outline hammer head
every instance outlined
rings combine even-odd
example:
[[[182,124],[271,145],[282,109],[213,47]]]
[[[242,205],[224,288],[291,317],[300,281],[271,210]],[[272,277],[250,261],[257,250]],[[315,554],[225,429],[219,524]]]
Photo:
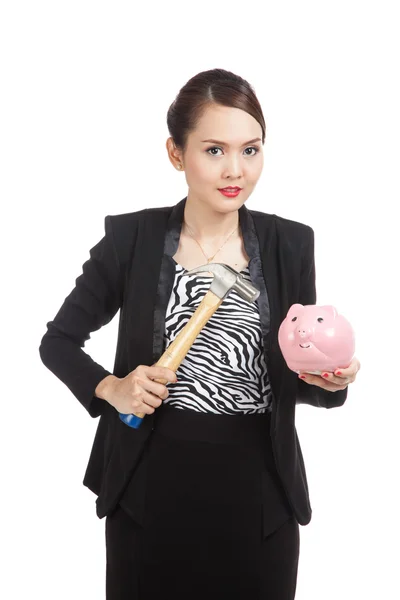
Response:
[[[211,272],[214,277],[210,289],[217,297],[223,299],[229,295],[234,290],[245,300],[251,303],[255,301],[260,296],[260,291],[249,282],[243,278],[240,272],[236,271],[228,265],[220,263],[207,263],[187,272],[183,275],[191,275],[203,272]]]

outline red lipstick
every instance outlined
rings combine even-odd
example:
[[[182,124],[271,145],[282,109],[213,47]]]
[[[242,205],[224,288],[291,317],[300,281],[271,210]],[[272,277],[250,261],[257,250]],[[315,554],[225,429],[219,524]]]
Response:
[[[236,186],[234,187],[219,188],[219,190],[224,196],[229,197],[234,197],[238,196],[238,195],[242,189],[242,188]]]

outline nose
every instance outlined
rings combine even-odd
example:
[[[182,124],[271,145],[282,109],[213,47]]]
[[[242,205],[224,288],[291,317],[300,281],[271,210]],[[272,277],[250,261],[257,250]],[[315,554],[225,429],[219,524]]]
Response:
[[[309,337],[309,336],[311,332],[310,328],[300,328],[297,330],[300,338],[305,338]]]
[[[234,180],[238,178],[242,177],[243,171],[242,165],[241,161],[239,157],[234,156],[227,159],[225,164],[224,175],[226,177],[230,177],[231,180]]]

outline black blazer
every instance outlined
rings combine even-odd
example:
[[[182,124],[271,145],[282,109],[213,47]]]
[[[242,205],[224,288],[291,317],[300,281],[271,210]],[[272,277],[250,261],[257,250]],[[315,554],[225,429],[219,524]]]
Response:
[[[139,429],[130,428],[119,419],[118,413],[110,404],[94,395],[97,384],[110,373],[95,361],[82,349],[90,334],[110,322],[120,308],[118,337],[113,375],[122,378],[141,364],[154,365],[164,351],[164,333],[165,315],[175,275],[175,264],[171,257],[177,252],[186,197],[173,207],[149,208],[134,212],[105,217],[105,235],[90,251],[90,258],[84,263],[75,287],[67,297],[53,320],[49,322],[39,348],[41,360],[72,392],[92,417],[100,417],[83,482],[96,496],[96,513],[101,519],[113,510],[124,492],[143,451],[144,445],[153,428],[154,413],[145,417]],[[296,518],[301,525],[309,524],[312,515],[305,467],[295,425],[295,406],[300,403],[327,408],[341,407],[346,400],[348,388],[333,393],[306,383],[288,368],[280,350],[277,337],[279,327],[292,303],[316,304],[314,234],[312,227],[275,215],[247,209],[244,204],[239,210],[239,220],[246,251],[250,258],[249,266],[252,283],[261,291],[258,301],[266,362],[273,396],[271,437],[277,471]]]

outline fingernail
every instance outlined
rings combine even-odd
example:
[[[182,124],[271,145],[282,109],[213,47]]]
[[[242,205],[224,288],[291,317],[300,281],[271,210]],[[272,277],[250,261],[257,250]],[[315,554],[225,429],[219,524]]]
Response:
[[[342,375],[342,372],[340,371],[336,371],[335,374],[338,375]]]
[[[307,378],[303,375],[299,375],[299,378],[304,379],[305,379]]]
[[[329,378],[329,374],[327,373],[323,373],[323,375],[322,376],[327,378],[328,376]]]

